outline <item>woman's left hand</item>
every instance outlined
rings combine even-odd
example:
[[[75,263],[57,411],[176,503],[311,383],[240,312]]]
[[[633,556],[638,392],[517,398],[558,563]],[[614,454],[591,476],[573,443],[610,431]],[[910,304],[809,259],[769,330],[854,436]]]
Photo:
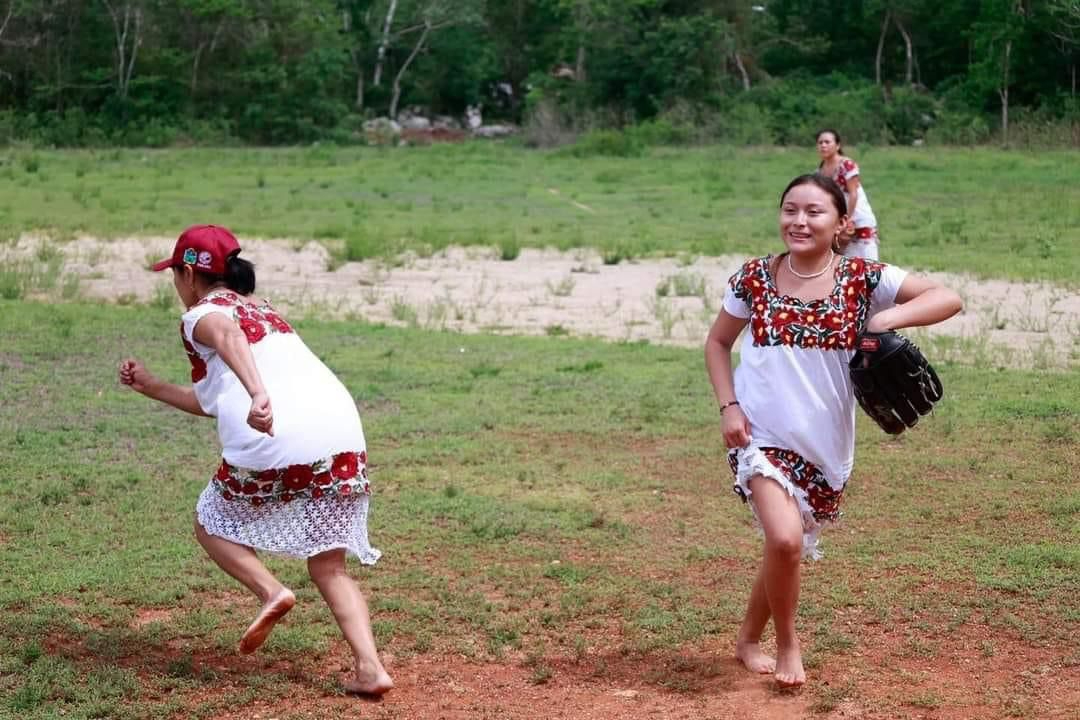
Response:
[[[252,404],[248,415],[247,422],[249,426],[258,431],[273,436],[273,414],[272,409],[268,395],[262,391],[252,396]]]

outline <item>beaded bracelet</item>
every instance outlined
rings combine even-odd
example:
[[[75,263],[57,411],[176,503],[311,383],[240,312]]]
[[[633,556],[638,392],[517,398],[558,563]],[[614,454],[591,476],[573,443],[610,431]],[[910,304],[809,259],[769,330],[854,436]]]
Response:
[[[731,406],[740,404],[738,400],[733,400],[728,402],[721,405],[720,408],[720,412],[722,412]]]

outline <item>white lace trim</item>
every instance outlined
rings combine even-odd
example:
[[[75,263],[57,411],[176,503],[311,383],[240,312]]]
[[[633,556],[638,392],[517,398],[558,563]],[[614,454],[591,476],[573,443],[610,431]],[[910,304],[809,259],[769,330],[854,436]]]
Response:
[[[368,495],[360,494],[349,497],[330,495],[317,499],[299,499],[288,503],[276,502],[258,506],[224,500],[211,483],[200,495],[196,510],[199,523],[211,535],[273,554],[303,559],[334,549],[344,549],[355,556],[364,564],[375,564],[382,553],[369,545],[367,529]]]
[[[782,486],[797,502],[800,512],[803,529],[803,558],[818,560],[823,556],[819,539],[820,531],[830,523],[817,520],[809,503],[806,491],[796,486],[774,465],[770,462],[762,451],[756,447],[750,447],[734,450],[737,460],[736,483],[748,502],[754,515],[756,525],[760,531],[761,526],[754,503],[750,500],[752,493],[748,482],[754,477],[760,475],[774,480]]]

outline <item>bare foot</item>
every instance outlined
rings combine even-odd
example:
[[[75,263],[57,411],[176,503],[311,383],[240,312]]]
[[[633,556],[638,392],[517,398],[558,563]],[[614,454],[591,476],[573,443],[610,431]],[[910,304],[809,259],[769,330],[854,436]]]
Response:
[[[284,587],[266,602],[253,622],[246,631],[240,641],[238,650],[242,654],[249,654],[255,651],[264,643],[274,626],[295,604],[295,596],[289,589]]]
[[[792,647],[782,649],[778,648],[775,675],[778,686],[782,688],[798,688],[806,683],[806,675],[802,663],[800,647],[796,644]]]
[[[762,651],[758,642],[752,642],[737,641],[735,656],[746,668],[752,672],[763,674],[773,673],[776,668],[776,662],[773,658]]]
[[[394,687],[392,679],[379,662],[374,665],[357,665],[355,676],[343,682],[346,693],[374,697],[380,697]]]

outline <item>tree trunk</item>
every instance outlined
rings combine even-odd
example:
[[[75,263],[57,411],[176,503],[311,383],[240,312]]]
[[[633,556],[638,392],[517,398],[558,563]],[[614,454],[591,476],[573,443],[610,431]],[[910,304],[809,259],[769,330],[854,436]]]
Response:
[[[586,79],[586,49],[584,43],[579,43],[576,56],[575,75],[576,82],[580,83],[584,83]]]
[[[15,1],[11,0],[8,7],[7,13],[2,24],[0,24],[0,38],[2,38],[13,12]]]
[[[223,18],[216,27],[207,47],[207,41],[200,42],[195,54],[190,85],[190,92],[193,98],[197,89],[198,79],[198,75],[201,63],[201,59],[204,49],[211,54],[216,50],[217,43],[224,26],[225,22]]]
[[[736,66],[740,74],[744,91],[749,91],[751,88],[751,84],[750,79],[744,64],[738,51],[733,53],[733,58]]]
[[[400,81],[411,63],[421,50],[431,29],[431,25],[429,21],[425,20],[424,27],[419,39],[408,57],[399,70],[394,79],[392,97],[388,115],[392,119],[396,119],[397,110],[401,92]]]
[[[898,18],[894,16],[894,22],[902,36],[905,44],[906,57],[905,72],[905,84],[910,87],[912,83],[913,73],[913,47],[910,34],[906,30]]]
[[[123,97],[126,98],[129,90],[132,75],[139,48],[142,42],[141,33],[141,20],[142,16],[141,9],[136,8],[134,12],[134,36],[132,40],[132,45],[131,54],[124,80],[123,91]]]
[[[202,52],[206,45],[205,41],[199,43],[199,45],[195,53],[191,77],[189,85],[190,95],[194,97],[197,87],[198,77],[198,73]]]
[[[1007,146],[1009,141],[1008,134],[1009,85],[1009,70],[1012,40],[1010,39],[1006,41],[1004,55],[1002,79],[1002,84],[998,92],[1002,105],[1002,112],[1001,116],[1003,144]]]
[[[352,61],[353,66],[357,73],[354,104],[355,108],[362,111],[364,106],[364,68],[360,60],[360,53],[354,44],[349,50],[350,57]],[[352,21],[351,14],[346,10],[342,10],[342,26],[343,32],[347,35],[352,32]]]
[[[390,0],[390,2],[384,24],[382,37],[377,52],[377,58],[373,78],[373,86],[378,87],[381,83],[381,79],[386,52],[389,43],[390,31],[397,5],[398,0]]]
[[[109,0],[102,0],[109,12],[112,22],[117,45],[117,90],[120,97],[126,100],[139,46],[141,45],[141,22],[142,14],[140,8],[132,8],[130,3],[124,2],[122,23],[119,12]],[[129,32],[132,32],[130,58],[127,54]]]
[[[884,17],[880,32],[875,61],[875,73],[876,83],[879,87],[882,83],[881,72],[881,68],[884,42],[891,17],[891,11],[887,10]]]
[[[128,9],[125,5],[125,12],[123,26],[121,26],[117,11],[109,0],[102,0],[108,9],[112,22],[116,39],[117,57],[117,62],[118,66],[117,73],[118,92],[122,98],[124,95],[123,81],[126,59],[126,43],[128,16]]]

